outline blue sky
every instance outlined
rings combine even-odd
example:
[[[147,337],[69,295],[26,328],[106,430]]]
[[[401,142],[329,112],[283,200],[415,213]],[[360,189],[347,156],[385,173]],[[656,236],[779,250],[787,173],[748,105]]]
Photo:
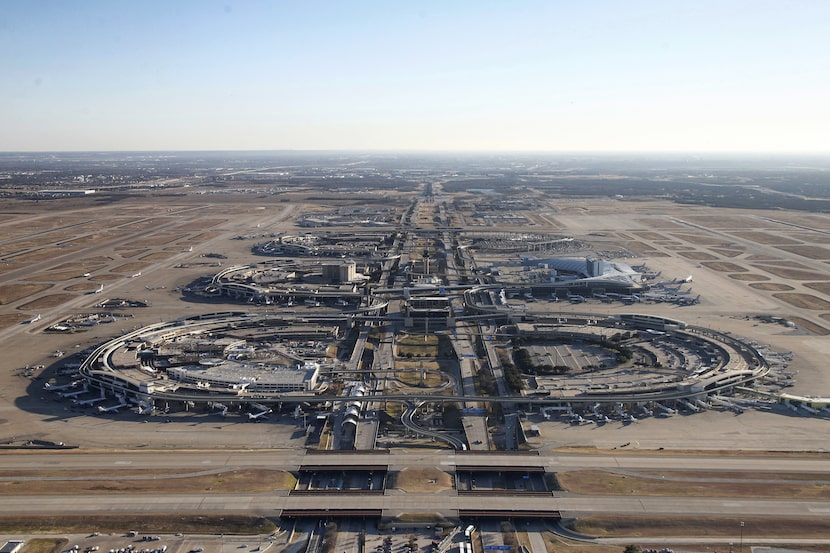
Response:
[[[830,2],[822,0],[554,1],[284,1],[138,0],[74,1],[0,0],[0,151],[46,150],[283,149],[804,152],[830,152]]]

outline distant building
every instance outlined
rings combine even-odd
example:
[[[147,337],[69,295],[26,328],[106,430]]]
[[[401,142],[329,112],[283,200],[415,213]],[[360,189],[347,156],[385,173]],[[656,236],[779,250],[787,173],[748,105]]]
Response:
[[[338,263],[326,263],[322,265],[322,276],[325,281],[335,283],[343,283],[355,281],[356,276],[356,263],[352,261],[345,261]]]

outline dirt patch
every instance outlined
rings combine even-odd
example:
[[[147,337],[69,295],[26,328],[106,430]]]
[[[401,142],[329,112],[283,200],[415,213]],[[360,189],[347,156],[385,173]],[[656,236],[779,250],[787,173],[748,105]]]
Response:
[[[730,262],[718,261],[702,262],[701,264],[704,266],[713,270],[721,272],[747,272],[748,269],[736,264]]]
[[[679,251],[678,254],[688,259],[697,260],[714,260],[718,258],[713,255],[706,252],[694,251]]]
[[[819,260],[825,260],[830,259],[830,249],[824,248],[819,246],[805,245],[796,245],[783,248],[778,248],[810,259]]]
[[[830,309],[830,302],[818,297],[809,294],[793,293],[776,293],[773,296],[797,308],[813,310],[826,310]]]
[[[21,299],[48,289],[53,286],[50,284],[28,284],[17,284],[0,286],[0,305],[5,305],[17,301]]]
[[[827,278],[827,276],[819,273],[791,268],[784,266],[779,267],[770,265],[752,265],[756,268],[770,273],[781,278],[796,280],[819,280]]]
[[[18,309],[24,310],[53,308],[62,304],[77,296],[74,294],[53,294],[38,298],[32,301],[18,307]]]
[[[794,245],[802,243],[779,235],[766,233],[764,232],[733,232],[732,234],[741,238],[764,245],[786,245],[790,244]]]
[[[785,284],[779,283],[752,283],[748,285],[755,289],[765,291],[790,291],[794,289],[793,287]]]
[[[749,273],[736,273],[734,274],[729,274],[728,277],[735,280],[746,281],[762,281],[771,280],[767,276]]]
[[[433,467],[425,468],[406,468],[394,474],[394,487],[410,493],[420,493],[434,491],[438,491],[452,488],[452,479],[449,474]]]

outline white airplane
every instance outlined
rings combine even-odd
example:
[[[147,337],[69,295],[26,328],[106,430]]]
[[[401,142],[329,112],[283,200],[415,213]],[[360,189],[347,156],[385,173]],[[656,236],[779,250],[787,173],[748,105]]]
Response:
[[[104,289],[104,285],[103,283],[92,293],[97,294],[102,293]]]
[[[136,278],[141,276],[143,274],[140,271],[132,275],[131,276],[130,278]]]
[[[70,392],[59,392],[58,395],[62,398],[74,398],[82,394],[87,392],[87,388],[85,386],[83,389]]]
[[[271,413],[271,409],[267,409],[267,410],[256,413],[248,413],[248,420],[251,421],[268,420],[267,414]]]
[[[95,398],[84,400],[75,400],[72,402],[76,405],[81,406],[93,405],[95,403],[105,400],[105,395],[103,390],[101,390],[100,396]]]
[[[82,277],[90,277],[91,275],[91,273],[87,272],[83,274]]]
[[[103,414],[106,413],[118,413],[119,409],[127,406],[127,403],[122,402],[122,403],[108,407],[98,406],[98,412]]]
[[[37,314],[37,315],[30,319],[31,320],[26,321],[26,324],[32,324],[41,320],[41,314]]]
[[[67,384],[61,385],[57,385],[48,383],[48,382],[44,384],[43,389],[49,391],[56,392],[73,388],[77,387],[81,380],[76,380]]]

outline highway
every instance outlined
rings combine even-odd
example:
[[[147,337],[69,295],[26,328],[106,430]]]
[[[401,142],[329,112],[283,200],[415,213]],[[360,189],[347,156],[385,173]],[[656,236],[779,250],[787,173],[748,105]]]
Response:
[[[828,474],[830,463],[820,457],[669,455],[488,454],[433,452],[394,451],[388,454],[366,454],[332,455],[293,450],[237,452],[81,452],[77,451],[7,452],[0,454],[0,472],[3,480],[15,480],[14,471],[48,470],[51,476],[64,470],[71,478],[77,469],[112,470],[114,478],[120,470],[153,469],[177,469],[195,472],[221,469],[264,468],[296,471],[302,465],[340,467],[384,464],[393,472],[406,467],[437,467],[452,473],[457,466],[490,465],[495,470],[502,466],[543,466],[549,472],[588,469],[627,470],[672,470],[707,471],[716,476],[718,471],[742,472],[797,473]],[[484,496],[458,494],[455,490],[446,489],[436,493],[402,493],[398,490],[388,490],[382,495],[348,495],[342,494],[290,495],[284,490],[266,493],[141,495],[137,494],[51,495],[10,495],[0,502],[0,515],[136,512],[145,513],[172,512],[278,514],[285,509],[381,509],[386,517],[406,512],[439,512],[454,517],[459,511],[480,509]],[[767,516],[813,518],[827,518],[830,514],[830,501],[787,499],[747,499],[684,497],[613,496],[581,496],[560,492],[539,496],[501,496],[496,492],[486,496],[487,509],[557,511],[570,518],[590,514],[658,514]]]
[[[194,494],[145,495],[129,494],[6,496],[0,506],[0,515],[42,515],[115,513],[124,512],[148,514],[169,513],[246,513],[258,515],[276,515],[284,509],[382,509],[385,517],[415,512],[432,513],[439,512],[451,516],[459,510],[481,510],[483,496],[457,496],[446,493],[388,493],[381,496],[368,495],[364,496],[325,494],[314,496],[289,496],[282,492],[266,494]],[[519,510],[560,511],[566,518],[595,514],[622,514],[708,516],[770,516],[826,519],[830,513],[830,501],[810,501],[758,499],[652,497],[604,496],[578,497],[507,497],[495,495],[486,497],[487,509],[510,511]]]
[[[553,453],[548,454],[460,453],[448,451],[410,451],[395,449],[388,453],[318,454],[308,453],[304,450],[286,449],[226,452],[136,451],[96,452],[86,453],[79,450],[54,451],[0,452],[0,471],[5,472],[4,478],[13,476],[9,471],[20,470],[46,470],[111,469],[115,471],[126,469],[192,469],[197,471],[221,467],[229,469],[258,468],[293,471],[304,465],[324,465],[342,467],[378,464],[388,464],[391,470],[406,467],[440,467],[444,470],[454,470],[456,465],[528,466],[544,466],[548,472],[589,469],[604,470],[660,470],[792,473],[830,473],[830,460],[820,457],[799,457],[768,455],[755,456],[747,455],[725,456],[698,454],[693,455],[649,454],[592,455]]]

